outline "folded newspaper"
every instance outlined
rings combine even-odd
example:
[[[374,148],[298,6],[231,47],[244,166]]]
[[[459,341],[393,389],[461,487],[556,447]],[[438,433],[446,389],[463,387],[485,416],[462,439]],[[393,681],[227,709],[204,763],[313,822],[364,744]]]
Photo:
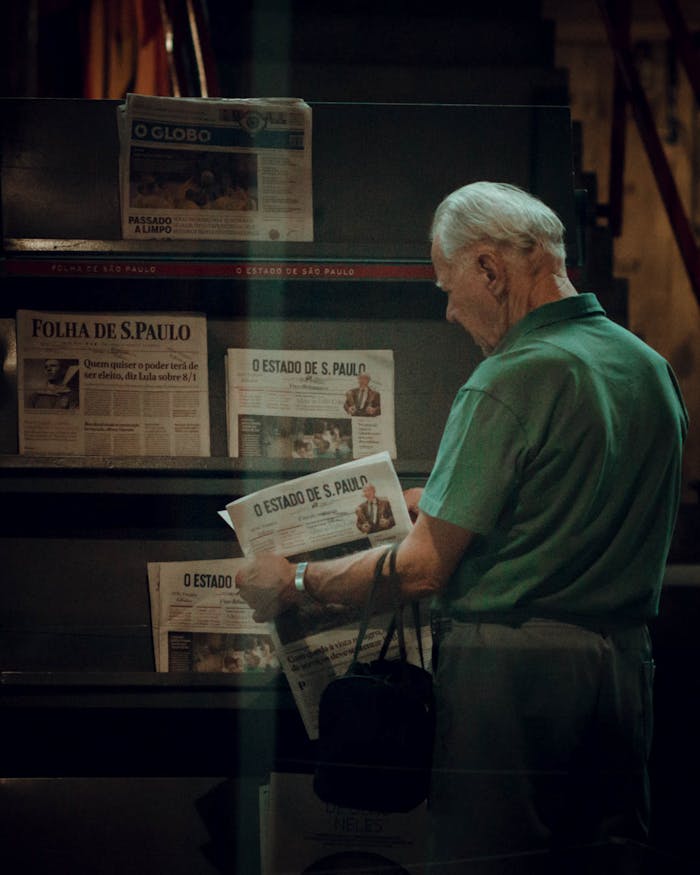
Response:
[[[28,455],[163,456],[210,456],[210,443],[206,317],[198,313],[102,313],[46,312],[22,310],[17,311],[19,452]]]
[[[271,636],[272,625],[256,623],[252,618],[252,611],[239,595],[235,582],[235,576],[244,559],[223,559],[173,562],[149,562],[147,566],[155,664],[156,672],[221,672],[237,674],[276,674],[280,669]]]
[[[125,239],[158,240],[177,239],[313,241],[311,137],[311,107],[298,98],[266,98],[232,99],[159,97],[130,94],[118,109],[120,144],[120,185],[122,205],[122,234]]]
[[[386,449],[394,459],[396,455],[394,404],[394,359],[392,350],[287,350],[227,349],[226,354],[226,397],[229,455],[234,457],[317,458],[334,459],[339,462],[370,455]]]
[[[269,551],[283,555],[292,562],[327,559],[384,544],[400,542],[413,527],[389,452],[384,451],[264,489],[231,502],[220,513],[235,530],[243,554],[247,557]],[[330,680],[344,673],[352,658],[358,629],[359,612],[349,609],[327,610],[310,601],[306,606],[286,612],[278,617],[273,627],[273,643],[310,739],[318,738],[318,705],[322,691]],[[379,651],[390,619],[388,615],[374,615],[362,644],[361,659],[372,659]],[[407,623],[407,645],[411,661],[418,660],[416,635]],[[428,653],[429,630],[424,630],[424,651]],[[389,653],[395,655],[397,647],[395,639]]]
[[[269,783],[259,797],[261,875],[298,875],[302,873],[354,873],[358,875],[405,875],[425,872],[427,855],[427,808],[425,803],[406,813],[368,811],[341,807],[322,802],[315,794],[313,787],[313,775],[271,771]]]

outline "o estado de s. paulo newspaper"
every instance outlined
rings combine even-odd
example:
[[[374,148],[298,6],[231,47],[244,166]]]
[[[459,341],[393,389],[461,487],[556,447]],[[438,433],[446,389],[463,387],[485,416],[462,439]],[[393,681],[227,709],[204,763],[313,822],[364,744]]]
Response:
[[[155,669],[160,672],[220,672],[236,674],[277,675],[280,669],[272,640],[272,625],[255,622],[252,618],[253,610],[242,600],[235,583],[235,576],[244,559],[204,560],[147,563]]]
[[[154,240],[182,239],[300,241],[313,241],[312,176],[312,112],[309,105],[299,98],[249,98],[233,99],[157,97],[130,93],[118,110],[120,142],[120,188],[122,204],[122,236],[126,239]]]
[[[19,453],[34,455],[161,456],[210,456],[210,437],[206,317],[192,313],[78,313],[19,310],[17,316]]]
[[[340,462],[369,455],[385,450],[396,458],[393,350],[384,349],[374,350],[270,350],[233,348],[226,351],[226,400],[229,455],[234,457],[321,458]]]
[[[412,526],[400,484],[388,451],[382,452],[348,462],[267,488],[228,503],[221,514],[235,530],[243,555],[247,557],[269,551],[283,555],[291,562],[322,560],[405,539]],[[318,738],[318,707],[322,691],[330,680],[343,674],[351,662],[359,625],[359,612],[343,608],[333,611],[310,600],[303,607],[287,611],[276,619],[273,629],[273,642],[310,740]],[[378,655],[391,615],[372,616],[362,645],[361,659],[371,659]],[[411,661],[418,661],[415,632],[406,624],[406,642]],[[429,652],[427,628],[424,633],[424,652]],[[391,657],[398,652],[395,639],[389,651]]]

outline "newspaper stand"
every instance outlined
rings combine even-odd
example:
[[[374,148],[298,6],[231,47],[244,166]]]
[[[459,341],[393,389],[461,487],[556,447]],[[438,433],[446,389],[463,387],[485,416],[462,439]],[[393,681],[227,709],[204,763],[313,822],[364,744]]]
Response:
[[[425,482],[452,397],[481,356],[461,331],[443,321],[444,300],[434,286],[426,237],[433,208],[446,192],[475,179],[504,179],[533,190],[555,207],[568,228],[569,264],[578,264],[570,118],[565,107],[330,103],[313,103],[313,243],[122,240],[119,227],[117,101],[2,99],[2,309],[0,323],[4,370],[0,425],[0,479],[4,502],[2,632],[3,776],[21,778],[64,776],[64,789],[107,819],[124,795],[123,776],[153,789],[129,803],[161,829],[173,796],[196,807],[205,823],[212,795],[230,793],[229,849],[241,871],[257,871],[257,787],[271,770],[308,771],[311,748],[285,682],[263,685],[246,676],[155,674],[148,613],[147,562],[239,556],[234,537],[216,514],[226,500],[312,470],[323,462],[233,459],[226,456],[224,352],[232,348],[393,348],[396,368],[396,469],[405,488]],[[210,458],[27,457],[18,455],[14,312],[19,310],[194,310],[207,315],[211,438]],[[58,805],[62,790],[43,784],[11,787],[9,809]]]

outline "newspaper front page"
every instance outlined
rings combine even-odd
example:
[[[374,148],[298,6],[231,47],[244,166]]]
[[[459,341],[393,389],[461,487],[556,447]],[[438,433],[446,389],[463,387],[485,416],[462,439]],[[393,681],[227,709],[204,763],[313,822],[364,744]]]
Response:
[[[426,871],[427,849],[427,806],[425,802],[408,812],[390,813],[347,808],[322,802],[315,794],[313,788],[313,775],[282,772],[271,772],[265,795],[260,796],[261,848],[261,875],[297,875],[301,873],[354,872],[358,875],[383,872],[387,875],[422,875]]]
[[[341,462],[387,450],[392,458],[396,457],[394,389],[394,359],[392,350],[285,350],[227,349],[226,356],[227,419],[229,455],[234,457],[331,458]]]
[[[313,241],[312,182],[312,110],[301,98],[218,99],[157,97],[129,94],[119,109],[122,234],[125,239],[183,239],[301,241]]]
[[[272,640],[272,625],[254,622],[252,611],[239,595],[235,582],[235,575],[243,560],[239,559],[181,562],[148,562],[147,567],[156,672],[219,672],[241,674],[278,674],[280,667]]]
[[[202,315],[177,313],[65,313],[22,310],[17,312],[19,453],[33,455],[162,456],[210,456],[210,441],[206,318]]]
[[[403,540],[412,526],[399,481],[388,452],[384,452],[349,462],[262,490],[229,503],[222,515],[229,518],[245,557],[269,551],[283,555],[292,562],[326,559]],[[309,600],[307,606],[281,614],[275,622],[273,636],[275,647],[309,737],[318,738],[318,706],[321,693],[330,680],[344,673],[351,661],[358,631],[359,612],[344,608],[332,611]],[[373,659],[382,645],[390,616],[375,615],[369,624],[361,650],[361,659]],[[417,661],[417,644],[414,632],[407,623],[407,647],[412,661]],[[389,652],[392,656],[398,651],[395,639]]]

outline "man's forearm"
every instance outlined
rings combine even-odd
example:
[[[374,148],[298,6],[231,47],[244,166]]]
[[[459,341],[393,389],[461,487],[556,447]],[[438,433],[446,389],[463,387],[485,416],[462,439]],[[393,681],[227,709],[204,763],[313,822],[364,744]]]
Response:
[[[361,606],[365,604],[374,576],[374,572],[377,561],[382,552],[387,549],[387,544],[376,548],[330,560],[325,560],[309,563],[304,575],[305,590],[312,599],[326,605],[335,604],[351,606]],[[377,606],[382,607],[391,602],[387,587],[379,587]]]
[[[295,565],[277,554],[261,554],[248,560],[235,576],[242,597],[254,610],[254,620],[267,621],[309,597],[321,605],[361,606],[365,604],[374,575],[376,562],[385,545],[331,560],[313,561],[307,565],[303,580],[306,596],[298,591],[295,582]],[[472,533],[457,526],[420,513],[415,524],[400,546],[397,555],[397,571],[399,576],[401,598],[405,601],[419,599],[441,591],[471,541]],[[393,604],[388,585],[380,585],[375,606],[380,610]],[[383,580],[388,580],[387,568]]]
[[[401,599],[407,601],[434,595],[441,591],[472,538],[471,533],[456,526],[430,518],[421,514],[412,530],[401,544],[397,554],[397,572],[399,576]],[[373,549],[331,560],[309,563],[305,573],[305,585],[309,596],[322,604],[364,605],[372,582],[377,559],[387,544]],[[387,585],[379,585],[375,604],[378,610],[392,606],[392,595]],[[388,580],[388,568],[385,564],[383,580]]]

